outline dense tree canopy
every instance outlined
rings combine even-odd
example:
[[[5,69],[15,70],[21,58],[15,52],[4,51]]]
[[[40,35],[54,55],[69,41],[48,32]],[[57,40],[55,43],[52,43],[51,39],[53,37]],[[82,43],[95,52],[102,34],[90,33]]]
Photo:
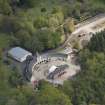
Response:
[[[91,40],[88,46],[91,51],[105,52],[105,31],[101,31],[103,32],[97,33],[94,35],[93,36],[91,39]]]
[[[12,12],[12,9],[10,5],[10,0],[0,0],[0,13],[8,15]]]
[[[72,99],[73,105],[89,105],[93,103],[99,104],[100,105],[104,105],[105,101],[105,90],[104,86],[105,82],[105,63],[104,42],[105,44],[104,35],[105,35],[104,30],[103,32],[97,33],[92,37],[90,42],[88,48],[83,49],[79,54],[79,58],[78,60],[81,65],[81,67],[82,71],[75,77],[74,76],[73,80],[65,82],[64,87],[63,85],[63,90],[68,96],[72,97]]]
[[[38,91],[33,90],[29,85],[27,85],[19,71],[15,66],[10,67],[11,61],[5,61],[3,57],[6,50],[12,46],[20,46],[27,49],[35,54],[37,50],[38,51],[42,51],[50,49],[55,48],[64,42],[64,38],[62,42],[62,36],[65,36],[65,31],[71,33],[74,29],[74,24],[84,20],[97,14],[105,12],[105,4],[104,0],[0,0],[0,105],[39,105],[37,104],[44,105],[100,105],[104,105],[105,103],[105,60],[105,31],[104,31],[93,36],[89,44],[86,49],[80,51],[79,56],[79,61],[81,65],[82,71],[75,77],[72,80],[66,81],[63,87],[57,88],[45,82],[40,86]],[[66,23],[64,27],[60,27],[68,17],[71,18],[69,22]],[[71,19],[74,18],[74,21]]]
[[[44,105],[72,105],[70,101],[68,96],[66,95],[61,91],[60,91],[56,88],[47,83],[43,82],[40,87],[39,91],[36,96],[38,97],[36,97],[37,101],[37,104]]]
[[[46,0],[44,3],[43,0],[0,0],[0,28],[1,32],[6,33],[12,34],[18,42],[18,44],[15,43],[15,45],[19,45],[26,48],[31,50],[31,51],[35,52],[35,50],[42,51],[48,49],[54,48],[61,44],[66,39],[61,40],[62,36],[64,36],[64,33],[61,32],[66,31],[61,28],[59,28],[59,29],[61,33],[57,32],[55,32],[57,28],[58,27],[62,24],[63,24],[65,18],[72,17],[70,21],[67,23],[65,27],[67,32],[72,32],[74,29],[74,21],[72,21],[72,18],[75,18],[76,22],[84,20],[89,17],[93,16],[97,14],[97,12],[100,13],[104,12],[104,5],[103,1],[101,1],[97,0],[96,2],[93,0],[69,0],[65,1],[61,0],[50,0],[52,1]],[[39,34],[39,29],[42,36],[40,37],[49,37],[45,39],[47,43],[45,45],[45,40],[40,40],[38,36]],[[40,47],[32,49],[28,47],[30,46],[34,47],[34,46],[35,44]],[[34,37],[35,39],[36,37],[36,42],[30,43]],[[43,30],[45,30],[49,33],[43,34]],[[27,47],[27,37],[30,45]],[[40,46],[39,46],[39,42],[41,44],[42,42],[42,45]],[[38,33],[38,35],[35,34]],[[50,29],[50,34],[49,32]],[[14,39],[13,42],[14,44]],[[26,46],[25,44],[26,42]]]

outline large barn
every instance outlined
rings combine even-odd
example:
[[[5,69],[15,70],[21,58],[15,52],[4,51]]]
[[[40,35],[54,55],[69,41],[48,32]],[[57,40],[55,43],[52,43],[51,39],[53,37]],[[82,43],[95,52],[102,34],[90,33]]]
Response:
[[[20,47],[16,47],[14,48],[13,48],[8,51],[8,55],[14,59],[20,62],[24,62],[28,56],[32,56],[32,53],[28,52],[30,51],[27,51],[24,49]]]

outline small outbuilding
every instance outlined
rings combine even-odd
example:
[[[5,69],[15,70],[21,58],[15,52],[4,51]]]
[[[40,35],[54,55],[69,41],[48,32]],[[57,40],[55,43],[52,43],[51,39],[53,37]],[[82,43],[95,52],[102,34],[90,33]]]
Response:
[[[26,60],[28,56],[32,56],[32,53],[28,51],[27,51],[24,49],[20,47],[16,47],[14,48],[13,48],[8,51],[8,55],[14,59],[20,62],[22,62]]]
[[[57,68],[54,64],[49,70],[49,74],[55,71]]]

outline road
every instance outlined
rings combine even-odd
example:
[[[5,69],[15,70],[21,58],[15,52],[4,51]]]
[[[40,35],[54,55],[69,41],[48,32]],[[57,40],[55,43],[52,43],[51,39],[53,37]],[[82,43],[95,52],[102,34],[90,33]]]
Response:
[[[50,70],[48,69],[53,65],[58,66],[64,64],[70,65],[69,66],[68,70],[65,71],[67,71],[66,75],[63,75],[62,78],[57,79],[57,81],[60,81],[61,82],[67,79],[69,78],[67,77],[71,77],[77,73],[81,70],[80,66],[75,64],[75,63],[76,62],[72,63],[73,59],[72,58],[68,59],[70,60],[62,61],[58,59],[59,58],[58,54],[57,57],[53,56],[50,55],[53,54],[57,54],[61,49],[61,51],[63,50],[64,51],[68,44],[69,43],[70,43],[72,39],[75,39],[79,36],[77,35],[83,34],[85,33],[86,35],[82,37],[79,38],[82,39],[89,39],[91,37],[89,33],[91,33],[89,32],[95,33],[102,30],[104,28],[105,28],[105,27],[100,27],[102,28],[99,27],[98,30],[93,29],[93,27],[95,27],[99,25],[100,26],[101,23],[105,22],[105,15],[101,16],[103,15],[99,16],[99,14],[97,18],[96,17],[87,22],[87,21],[80,24],[77,26],[81,26],[79,27],[77,27],[74,32],[70,35],[68,35],[68,37],[64,44],[57,48],[53,50],[51,50],[41,54],[40,56],[39,54],[39,62],[40,60],[39,64],[37,61],[37,66],[35,63],[34,66],[32,68],[33,71],[32,76],[34,79],[35,81],[36,77],[38,79],[45,79],[46,77],[45,72],[46,74],[46,70]],[[42,59],[44,62],[43,57],[44,59],[48,57],[49,57],[50,57],[50,61],[49,61],[46,63],[42,62]],[[56,60],[53,59],[55,59],[56,57]],[[46,69],[43,69],[44,68]]]
[[[91,19],[90,18],[88,22],[88,20],[85,22],[81,23],[75,26],[77,27],[73,33],[68,37],[65,43],[65,45],[66,45],[71,42],[71,40],[76,38],[79,36],[77,35],[84,34],[86,35],[81,37],[80,36],[80,40],[88,40],[93,36],[90,34],[93,34],[97,32],[99,32],[105,29],[105,25],[102,26],[104,27],[99,27],[96,29],[94,29],[94,27],[101,26],[101,24],[105,24],[105,14],[101,15],[103,14],[99,15],[96,17]]]
[[[105,15],[105,13],[101,14],[100,14],[86,20],[80,23],[79,23],[76,25],[75,26],[76,29],[83,26],[88,24],[94,21],[96,21],[100,18],[103,18]]]
[[[83,39],[88,39],[89,40],[91,36],[89,36],[89,34],[90,32],[95,33],[104,29],[105,29],[105,27],[102,28],[97,30],[94,30],[91,28],[99,24],[104,21],[105,21],[105,14],[101,14],[99,15],[98,15],[83,22],[76,25],[75,27],[75,31],[71,34],[67,35],[68,36],[63,44],[61,45],[57,48],[50,50],[44,53],[54,53],[65,48],[68,44],[68,42],[71,47],[71,40],[77,38],[79,34],[83,34],[82,33],[84,34],[85,31],[86,35],[85,37],[81,37],[81,41]],[[70,18],[69,18],[66,20],[65,21],[61,26],[65,24]]]

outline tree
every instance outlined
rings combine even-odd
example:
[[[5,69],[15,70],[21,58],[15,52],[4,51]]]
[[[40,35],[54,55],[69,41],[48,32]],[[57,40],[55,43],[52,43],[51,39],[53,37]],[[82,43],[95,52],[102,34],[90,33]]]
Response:
[[[90,41],[88,45],[88,48],[92,51],[104,52],[105,50],[105,31],[104,31],[94,34]]]
[[[10,0],[0,0],[0,13],[8,15],[11,13],[12,13],[12,9],[9,3],[10,3]]]
[[[36,18],[34,22],[34,27],[39,28],[48,27],[48,21],[44,16],[40,16]]]
[[[89,105],[89,104],[94,103],[100,103],[102,105],[105,103],[105,96],[104,98],[105,94],[103,91],[105,91],[104,88],[104,82],[105,78],[104,77],[105,73],[104,71],[105,59],[105,55],[102,53],[92,53],[88,51],[87,50],[87,53],[85,49],[85,53],[80,53],[80,56],[82,60],[80,60],[80,61],[82,72],[79,73],[73,80],[69,81],[64,84],[63,89],[64,93],[66,93],[70,98],[71,96],[72,101],[74,105],[81,105],[85,103]],[[100,60],[100,64],[99,62]]]
[[[24,82],[22,75],[18,72],[18,69],[14,68],[13,67],[13,71],[12,71],[10,76],[9,77],[9,82],[12,87],[16,87],[21,86],[25,83]]]
[[[64,27],[66,31],[67,32],[72,33],[75,29],[74,20],[72,19],[70,19],[65,25]]]
[[[67,96],[59,90],[51,85],[51,84],[44,82],[43,82],[38,93],[36,93],[36,100],[37,104],[44,105],[72,105],[68,97],[69,96]]]
[[[62,24],[64,19],[64,15],[61,9],[58,10],[60,11],[58,11],[54,9],[52,12],[52,13],[49,17],[48,22],[50,27],[51,27],[54,31],[55,27],[57,27]]]
[[[21,29],[15,33],[15,37],[20,41],[20,45],[24,47],[27,42],[27,41],[31,39],[31,37],[30,33],[23,29]]]
[[[76,1],[74,8],[75,8],[73,12],[73,16],[74,15],[76,19],[80,20],[81,13],[80,15],[80,13],[81,3],[77,2]]]
[[[35,0],[20,0],[20,5],[25,5],[30,8],[34,7],[34,5],[35,7],[37,3],[38,5],[39,1]]]

